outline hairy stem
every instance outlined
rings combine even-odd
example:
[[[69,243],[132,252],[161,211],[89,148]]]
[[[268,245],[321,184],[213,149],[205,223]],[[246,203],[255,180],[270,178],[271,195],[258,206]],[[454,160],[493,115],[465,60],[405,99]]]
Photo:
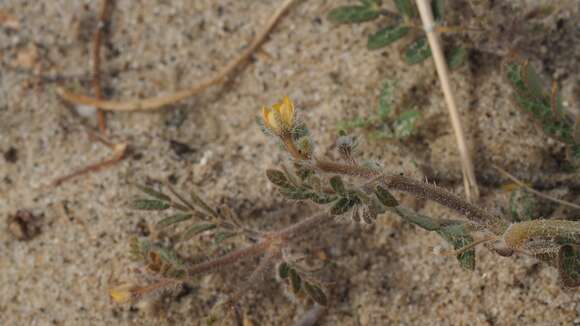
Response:
[[[268,249],[272,242],[265,240],[258,243],[248,247],[234,251],[223,256],[222,257],[205,262],[195,265],[188,269],[187,273],[188,277],[192,277],[201,274],[216,270],[235,263],[242,260],[247,259],[258,256],[262,254]]]
[[[205,273],[228,266],[243,260],[259,256],[272,249],[276,244],[293,241],[299,237],[307,234],[322,225],[333,220],[328,213],[320,213],[314,215],[286,228],[268,233],[260,242],[242,249],[237,250],[227,254],[219,258],[215,259],[195,265],[189,268],[187,272],[188,278]]]
[[[242,285],[237,288],[235,292],[231,295],[226,302],[227,305],[231,305],[238,301],[241,297],[245,295],[249,290],[258,284],[261,284],[266,274],[273,269],[277,261],[281,259],[282,255],[280,249],[277,249],[272,252],[267,253],[267,254],[260,262],[258,266],[243,283]]]
[[[365,167],[357,165],[348,165],[340,163],[321,160],[315,161],[315,168],[325,172],[346,175],[368,179],[374,179],[389,189],[410,193],[420,198],[431,200],[459,212],[467,218],[478,223],[486,225],[495,233],[499,235],[507,228],[507,223],[500,218],[489,213],[483,209],[470,203],[443,189],[427,183],[416,181],[410,178],[402,176],[386,176],[375,170]]]
[[[397,190],[410,193],[420,198],[429,199],[454,210],[460,213],[469,219],[476,222],[487,226],[495,233],[499,235],[507,228],[507,223],[503,221],[500,217],[495,216],[487,212],[481,208],[470,203],[441,188],[423,182],[419,182],[409,178],[401,176],[382,176],[379,181],[386,187],[390,189]]]

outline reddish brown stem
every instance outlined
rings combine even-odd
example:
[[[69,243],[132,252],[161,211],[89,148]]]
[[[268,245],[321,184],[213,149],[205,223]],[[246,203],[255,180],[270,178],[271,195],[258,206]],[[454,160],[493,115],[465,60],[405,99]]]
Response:
[[[219,258],[215,259],[192,266],[188,271],[188,276],[191,277],[209,272],[238,262],[244,260],[259,256],[263,254],[271,249],[278,250],[275,246],[281,243],[295,240],[299,237],[307,234],[312,231],[317,230],[317,227],[332,220],[331,216],[327,213],[319,213],[281,230],[270,232],[258,243],[248,247],[234,251]]]
[[[272,243],[268,240],[264,240],[256,244],[230,253],[218,258],[192,266],[188,271],[188,276],[191,277],[202,274],[233,264],[242,260],[262,255],[269,247]]]
[[[60,185],[66,181],[70,180],[78,176],[86,174],[92,172],[96,172],[101,170],[107,167],[111,166],[124,159],[127,153],[127,144],[118,144],[113,146],[113,157],[104,161],[91,165],[74,172],[70,174],[59,178],[52,182],[52,186],[56,187]]]

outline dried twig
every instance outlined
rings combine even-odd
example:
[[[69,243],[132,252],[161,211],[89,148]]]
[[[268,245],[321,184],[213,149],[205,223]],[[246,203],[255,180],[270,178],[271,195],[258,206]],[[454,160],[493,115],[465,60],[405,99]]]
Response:
[[[580,209],[580,205],[575,204],[570,202],[559,199],[543,193],[536,190],[527,185],[505,170],[495,165],[491,166],[504,175],[519,186],[538,196],[557,203],[576,209]]]
[[[113,153],[112,157],[99,163],[93,164],[74,172],[70,174],[59,178],[52,182],[52,186],[56,187],[69,180],[81,175],[87,174],[87,173],[99,171],[107,167],[111,166],[120,161],[124,159],[127,153],[128,144],[121,143],[119,144],[112,144],[111,147],[113,149]]]
[[[430,5],[430,1],[424,0],[416,0],[420,14],[429,43],[435,63],[451,120],[454,131],[461,159],[464,184],[467,199],[471,200],[479,198],[479,191],[470,154],[467,146],[455,100],[450,84],[449,71],[444,56],[439,38],[435,31],[435,25]]]
[[[186,89],[170,94],[144,99],[136,99],[124,101],[108,101],[83,95],[73,93],[61,87],[57,88],[57,94],[65,100],[78,105],[86,105],[95,107],[109,111],[148,111],[161,109],[166,106],[198,94],[205,90],[211,86],[221,83],[228,77],[256,51],[263,42],[286,11],[295,0],[285,0],[269,20],[262,31],[256,36],[251,44],[235,58],[220,70],[216,75],[206,79]]]
[[[102,0],[102,4],[97,27],[94,34],[93,49],[93,68],[92,75],[93,73],[92,83],[96,99],[99,100],[102,98],[101,75],[100,67],[101,59],[101,47],[103,32],[107,22],[110,0]],[[106,121],[105,112],[97,108],[98,126],[101,133],[106,133]]]

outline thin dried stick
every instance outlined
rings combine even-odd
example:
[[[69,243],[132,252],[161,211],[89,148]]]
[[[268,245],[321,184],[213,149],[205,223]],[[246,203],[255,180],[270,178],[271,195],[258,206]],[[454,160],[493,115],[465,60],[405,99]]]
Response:
[[[264,41],[285,12],[295,0],[285,0],[269,20],[262,31],[256,36],[251,44],[238,56],[219,71],[216,75],[206,79],[188,89],[181,90],[171,94],[164,95],[143,99],[136,99],[124,101],[108,101],[83,95],[73,93],[61,87],[57,88],[57,94],[66,101],[79,105],[86,105],[95,107],[109,111],[149,111],[161,109],[166,106],[198,94],[205,90],[211,86],[221,83],[228,77],[255,52]]]
[[[448,67],[446,63],[438,35],[434,31],[435,25],[430,5],[430,1],[424,0],[417,0],[417,4],[433,56],[444,95],[454,131],[461,159],[464,184],[467,200],[473,200],[479,198],[479,191],[471,157],[467,146],[455,100],[454,95],[451,89]]]
[[[101,47],[103,32],[107,22],[110,0],[103,0],[102,3],[100,14],[96,29],[94,34],[93,49],[93,71],[92,84],[94,89],[95,97],[98,101],[102,98],[101,75],[100,67],[101,63]],[[106,133],[106,119],[105,112],[97,108],[98,126],[101,133]]]
[[[504,175],[519,186],[525,189],[538,196],[557,203],[576,209],[580,209],[580,205],[575,204],[570,202],[559,199],[543,193],[536,190],[527,185],[505,170],[495,165],[491,166]]]
[[[74,172],[70,174],[59,178],[52,182],[51,184],[53,187],[57,187],[66,181],[87,173],[99,171],[107,167],[111,166],[124,159],[127,153],[127,144],[122,143],[120,144],[112,144],[113,153],[112,157],[101,162],[97,163],[91,165]]]

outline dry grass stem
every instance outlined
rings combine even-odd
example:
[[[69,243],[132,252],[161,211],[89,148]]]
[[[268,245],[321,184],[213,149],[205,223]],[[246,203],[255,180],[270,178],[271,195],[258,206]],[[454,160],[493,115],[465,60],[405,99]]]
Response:
[[[505,170],[495,165],[492,165],[496,170],[504,175],[519,186],[538,196],[557,203],[576,209],[580,209],[580,205],[575,204],[570,202],[559,199],[543,193],[536,190],[527,185]]]
[[[467,200],[476,200],[479,196],[479,189],[475,176],[473,164],[466,142],[463,130],[454,95],[451,88],[449,72],[443,52],[440,40],[435,31],[435,24],[429,1],[425,0],[417,0],[417,5],[422,19],[439,77],[456,138],[462,164],[463,178]]]
[[[56,187],[67,181],[79,176],[92,172],[96,172],[113,165],[119,162],[124,159],[127,153],[127,144],[121,143],[112,145],[113,152],[111,158],[105,160],[88,166],[63,177],[60,177],[51,183],[52,187]]]
[[[200,93],[212,86],[224,82],[240,66],[247,61],[252,54],[258,49],[286,11],[295,0],[285,0],[271,17],[262,30],[254,39],[250,45],[235,58],[220,70],[216,75],[206,79],[186,89],[169,94],[143,99],[135,99],[123,101],[110,101],[73,93],[62,87],[57,88],[57,94],[62,98],[67,101],[77,105],[86,105],[96,107],[108,111],[149,111],[158,110],[175,103]]]

